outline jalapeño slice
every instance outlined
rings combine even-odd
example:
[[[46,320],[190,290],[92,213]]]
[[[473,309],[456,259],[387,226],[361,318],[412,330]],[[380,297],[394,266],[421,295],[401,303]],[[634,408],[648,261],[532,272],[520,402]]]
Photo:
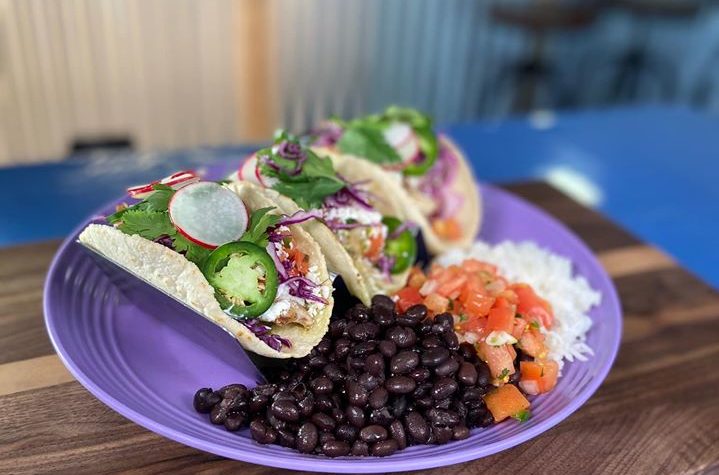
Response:
[[[394,217],[386,216],[382,218],[382,223],[386,225],[388,229],[388,237],[385,244],[384,253],[389,256],[393,257],[395,261],[391,271],[392,274],[397,274],[402,272],[409,268],[415,261],[417,252],[417,246],[416,241],[411,231],[407,229],[401,232],[398,236],[391,238],[389,236],[401,225],[401,221]]]
[[[265,249],[249,242],[241,241],[227,243],[218,247],[210,253],[202,267],[203,274],[215,290],[215,296],[224,311],[237,319],[243,319],[256,317],[262,314],[271,306],[275,299],[278,287],[278,275],[274,262]]]

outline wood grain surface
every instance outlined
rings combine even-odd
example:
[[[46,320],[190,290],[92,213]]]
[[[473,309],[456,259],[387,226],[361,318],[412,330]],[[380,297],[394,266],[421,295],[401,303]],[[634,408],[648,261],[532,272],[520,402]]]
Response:
[[[589,244],[613,278],[624,307],[624,334],[619,356],[606,381],[582,408],[551,430],[519,446],[484,459],[420,473],[471,475],[482,473],[621,473],[719,473],[719,294],[684,269],[664,253],[636,239],[599,214],[583,207],[544,183],[526,183],[506,187],[558,217]],[[0,473],[102,473],[122,471],[132,473],[216,473],[271,474],[285,471],[228,460],[192,449],[149,432],[105,407],[73,379],[54,353],[44,329],[41,305],[43,278],[59,241],[0,249],[0,465]]]

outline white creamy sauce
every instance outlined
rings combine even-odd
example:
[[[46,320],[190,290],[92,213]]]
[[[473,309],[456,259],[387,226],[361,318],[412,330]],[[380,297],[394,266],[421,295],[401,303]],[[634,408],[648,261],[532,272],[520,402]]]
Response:
[[[379,212],[362,208],[358,206],[346,206],[344,207],[331,208],[325,212],[325,219],[329,221],[340,221],[345,222],[352,220],[365,225],[375,224],[381,222],[382,216]]]

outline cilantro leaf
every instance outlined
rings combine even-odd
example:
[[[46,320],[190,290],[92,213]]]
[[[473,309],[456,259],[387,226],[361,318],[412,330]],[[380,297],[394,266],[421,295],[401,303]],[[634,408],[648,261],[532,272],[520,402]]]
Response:
[[[294,161],[288,160],[274,153],[270,147],[258,152],[261,173],[266,176],[275,178],[279,181],[271,187],[276,191],[292,199],[303,209],[321,208],[324,199],[342,189],[347,184],[337,175],[330,158],[321,158],[308,149],[302,149],[306,156],[301,168],[297,174],[290,174],[286,170],[293,170],[296,165]],[[267,157],[279,166],[280,170],[270,167],[261,157]],[[290,141],[296,141],[292,137]]]
[[[508,368],[504,368],[500,374],[498,375],[497,379],[502,380],[508,376],[509,374],[509,370]]]
[[[169,186],[161,184],[156,184],[152,186],[155,191],[151,194],[142,202],[137,204],[143,204],[149,211],[167,211],[170,200],[176,191]]]
[[[537,330],[541,329],[539,323],[535,320],[534,320],[529,323],[530,328]]]
[[[179,253],[183,253],[188,260],[200,266],[211,252],[210,250],[190,241],[182,235],[176,232],[175,234],[171,236],[173,243],[174,250]]]
[[[337,144],[338,148],[344,153],[359,156],[375,163],[396,163],[401,162],[401,158],[393,147],[387,143],[382,132],[382,127],[377,124],[362,121],[353,123],[344,131]]]
[[[530,419],[531,415],[530,411],[527,409],[525,409],[512,416],[515,419],[521,423],[524,422],[528,421]]]
[[[267,232],[268,228],[274,226],[280,220],[281,216],[274,214],[268,214],[271,210],[276,209],[273,207],[268,207],[254,210],[250,217],[248,227],[244,234],[241,236],[240,241],[246,241],[254,243],[261,247],[266,247],[268,243],[268,239]]]
[[[128,208],[121,216],[118,227],[121,231],[127,234],[137,234],[149,240],[154,240],[163,236],[171,236],[176,233],[176,229],[172,224],[167,212],[153,211],[140,208]]]

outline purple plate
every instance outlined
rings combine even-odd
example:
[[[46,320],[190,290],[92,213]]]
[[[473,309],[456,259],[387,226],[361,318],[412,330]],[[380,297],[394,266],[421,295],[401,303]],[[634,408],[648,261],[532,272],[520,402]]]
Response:
[[[47,330],[58,354],[77,380],[104,403],[131,420],[163,436],[207,452],[251,463],[298,470],[363,473],[399,471],[443,466],[487,456],[521,443],[538,435],[557,424],[579,408],[596,390],[608,373],[618,349],[621,333],[621,309],[613,284],[590,250],[567,228],[544,212],[507,192],[489,185],[482,185],[485,212],[484,225],[480,238],[492,242],[507,240],[531,240],[572,260],[578,273],[586,277],[591,285],[602,293],[602,303],[590,312],[594,325],[588,335],[588,343],[596,353],[586,362],[567,363],[555,391],[533,400],[533,417],[527,422],[507,421],[487,429],[475,429],[468,439],[439,446],[415,446],[385,458],[329,458],[305,455],[279,446],[263,446],[252,441],[247,430],[233,433],[209,423],[207,416],[196,413],[192,407],[192,396],[198,388],[206,386],[218,387],[231,382],[252,383],[252,372],[234,340],[217,327],[200,318],[181,318],[170,308],[157,309],[140,302],[128,300],[75,241],[81,227],[62,244],[50,268],[45,287],[44,308]]]

